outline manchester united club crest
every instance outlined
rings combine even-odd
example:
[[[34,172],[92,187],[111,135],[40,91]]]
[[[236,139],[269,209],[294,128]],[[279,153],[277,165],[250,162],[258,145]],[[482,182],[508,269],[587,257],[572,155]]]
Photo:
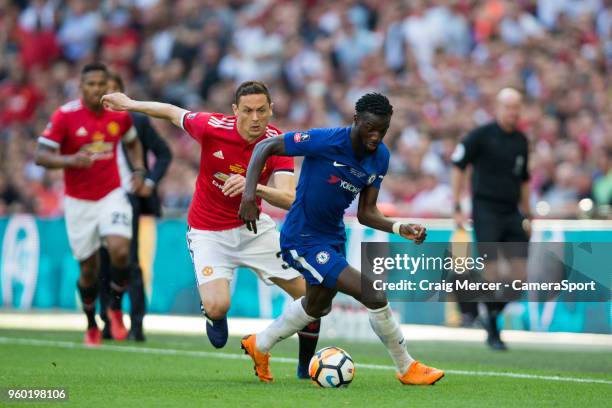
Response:
[[[112,137],[116,137],[119,133],[120,129],[120,127],[118,123],[114,121],[111,121],[107,126],[107,131]]]

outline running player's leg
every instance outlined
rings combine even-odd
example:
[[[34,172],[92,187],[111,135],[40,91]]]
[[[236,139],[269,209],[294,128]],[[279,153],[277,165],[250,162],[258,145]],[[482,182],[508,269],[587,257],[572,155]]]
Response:
[[[101,343],[102,336],[95,319],[95,311],[98,292],[98,281],[97,272],[99,260],[97,251],[87,258],[79,262],[80,270],[80,275],[77,284],[82,304],[83,310],[87,318],[87,330],[85,336],[85,344],[91,346],[95,346]]]
[[[393,314],[385,295],[383,291],[375,291],[371,298],[363,296],[362,284],[371,286],[372,282],[361,282],[367,277],[362,277],[361,273],[348,265],[339,275],[337,281],[337,287],[339,291],[353,297],[365,306],[368,310],[371,327],[385,346],[396,366],[398,379],[405,384],[413,384],[426,385],[433,384],[443,377],[444,373],[440,370],[428,367],[414,360],[407,350],[405,340],[400,327]]]
[[[110,235],[105,237],[106,247],[108,251],[110,260],[110,296],[107,314],[111,327],[111,335],[116,340],[126,340],[128,333],[123,321],[123,314],[121,309],[123,296],[127,289],[130,272],[129,252],[130,244],[130,240],[126,237],[115,235]]]
[[[279,234],[274,222],[268,215],[262,214],[259,221],[258,234],[254,234],[245,227],[240,228],[240,251],[243,265],[252,268],[267,285],[276,284],[295,300],[304,296],[306,292],[305,280],[298,271],[292,268],[281,259]],[[316,350],[320,328],[320,319],[303,326],[298,332],[299,342],[299,352],[298,365],[296,370],[298,378],[309,379],[308,368],[310,361]]]
[[[337,291],[335,287],[335,279],[346,264],[346,260],[335,251],[327,246],[290,249],[282,251],[283,260],[291,267],[303,275],[306,281],[306,296],[293,302],[286,307],[282,315],[264,330],[256,335],[245,336],[242,341],[242,348],[253,358],[256,373],[261,380],[267,382],[272,380],[272,375],[269,368],[269,351],[277,342],[294,334],[307,325],[319,319],[331,310],[331,302]]]
[[[240,345],[253,360],[256,375],[264,382],[270,382],[273,378],[269,366],[269,350],[280,341],[291,336],[310,323],[318,320],[330,311],[333,298],[337,292],[335,289],[325,287],[321,285],[313,286],[307,283],[306,296],[294,301],[285,308],[282,314],[260,333],[245,336]]]
[[[310,379],[308,368],[310,361],[316,350],[322,320],[318,319],[307,325],[297,332],[299,340],[299,354],[297,370],[297,377],[303,379]],[[271,281],[282,289],[295,300],[300,298],[305,295],[306,289],[306,282],[302,276],[288,280],[284,280],[279,278],[270,278]]]
[[[235,268],[239,266],[233,260],[236,251],[237,233],[235,229],[220,231],[208,231],[189,228],[187,235],[187,241],[194,268],[194,272],[201,301],[201,307],[202,313],[206,320],[206,333],[212,345],[217,348],[222,348],[226,343],[228,338],[227,315],[230,305],[230,283],[233,278]]]
[[[130,252],[132,233],[132,208],[124,191],[119,188],[110,193],[98,202],[99,222],[99,228],[100,234],[104,241],[110,257],[110,301],[107,313],[111,326],[112,337],[116,340],[126,340],[128,333],[123,321],[123,314],[121,310],[121,304],[123,295],[127,289],[131,266],[130,259]]]
[[[102,332],[103,339],[113,339],[110,330],[110,323],[108,319],[107,311],[110,301],[110,258],[108,251],[105,247],[101,247],[99,251],[99,276],[98,280],[99,286],[100,316],[104,324]]]
[[[201,301],[201,311],[206,320],[207,335],[212,345],[217,348],[223,348],[227,342],[228,338],[227,313],[230,306],[230,280],[225,278],[218,278],[199,285],[198,289]],[[212,271],[214,267],[210,267]],[[233,274],[233,272],[228,273]]]
[[[65,199],[65,219],[69,243],[73,256],[78,260],[80,268],[80,275],[77,284],[84,312],[87,318],[87,328],[84,339],[85,344],[91,346],[100,345],[102,337],[95,320],[95,304],[99,290],[98,280],[98,270],[99,266],[97,253],[100,247],[100,239],[97,227],[96,202],[76,199],[68,196]]]

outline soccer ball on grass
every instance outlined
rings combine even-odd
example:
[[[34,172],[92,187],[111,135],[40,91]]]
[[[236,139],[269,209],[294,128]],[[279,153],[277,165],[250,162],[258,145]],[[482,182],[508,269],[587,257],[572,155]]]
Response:
[[[355,371],[354,363],[350,355],[343,350],[337,347],[327,347],[318,351],[312,358],[309,365],[309,374],[314,383],[320,387],[327,388],[334,388],[347,387],[353,379]]]

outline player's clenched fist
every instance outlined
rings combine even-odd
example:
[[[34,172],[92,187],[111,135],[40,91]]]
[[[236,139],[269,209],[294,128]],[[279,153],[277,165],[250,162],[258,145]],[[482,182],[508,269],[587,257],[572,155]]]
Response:
[[[248,200],[242,199],[239,210],[239,217],[246,225],[249,231],[254,231],[252,232],[257,233],[256,221],[259,219],[260,210],[255,199]]]
[[[101,102],[108,108],[117,111],[124,111],[129,110],[130,104],[134,101],[126,95],[117,91],[116,93],[107,94],[102,97]]]
[[[414,240],[416,244],[421,244],[425,240],[427,235],[425,227],[421,225],[417,224],[402,224],[400,228],[400,235],[407,239]]]

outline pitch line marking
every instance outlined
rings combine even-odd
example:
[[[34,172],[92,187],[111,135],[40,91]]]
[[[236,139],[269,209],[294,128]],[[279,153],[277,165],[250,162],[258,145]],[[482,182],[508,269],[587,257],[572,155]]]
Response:
[[[80,349],[96,351],[113,351],[148,354],[169,355],[202,357],[235,360],[250,360],[250,357],[241,354],[173,349],[146,348],[131,346],[103,345],[96,347],[88,347],[81,343],[65,341],[58,341],[22,338],[0,337],[0,344],[26,345],[31,346],[53,347],[71,349]],[[591,383],[612,385],[612,380],[555,376],[529,374],[508,372],[479,371],[457,370],[443,370],[448,374],[472,376],[498,377],[550,381],[572,382],[577,383]],[[356,364],[356,368],[379,370],[394,370],[393,366],[386,365],[366,364]],[[293,358],[277,357],[273,357],[272,361],[280,363],[296,364],[298,360]]]

